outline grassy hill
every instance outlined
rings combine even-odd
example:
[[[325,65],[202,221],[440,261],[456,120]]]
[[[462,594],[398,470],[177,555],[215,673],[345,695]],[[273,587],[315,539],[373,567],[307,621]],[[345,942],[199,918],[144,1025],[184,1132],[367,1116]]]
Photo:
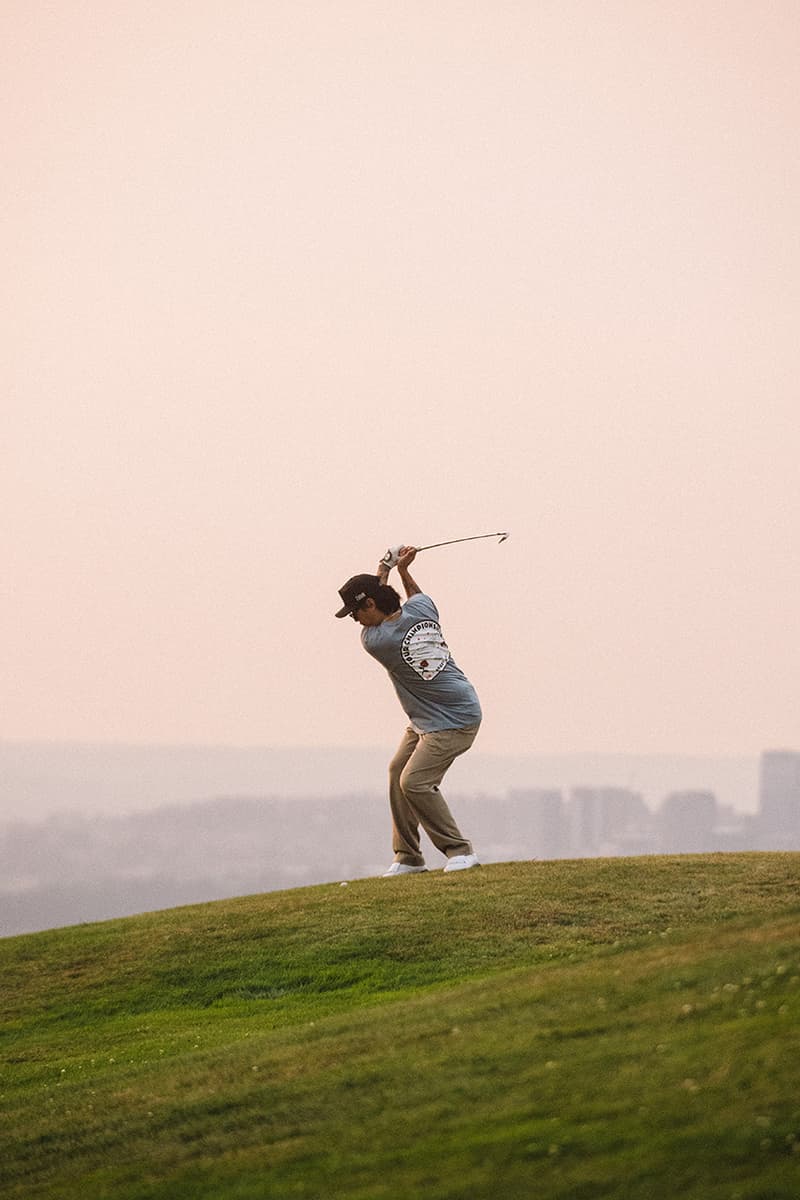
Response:
[[[263,895],[0,941],[2,1033],[0,1190],[4,1197],[138,1200],[260,1200],[278,1198],[541,1200],[798,1200],[800,1188],[800,854],[744,854],[493,865],[474,872],[358,881]]]

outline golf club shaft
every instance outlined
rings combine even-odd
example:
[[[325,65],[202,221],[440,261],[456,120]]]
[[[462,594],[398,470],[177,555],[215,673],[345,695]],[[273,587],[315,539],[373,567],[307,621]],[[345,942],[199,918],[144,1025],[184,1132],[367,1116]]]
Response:
[[[427,550],[433,548],[475,540],[479,540],[497,537],[501,542],[507,539],[509,535],[508,532],[499,532],[458,539],[455,539],[417,548],[418,551]]]

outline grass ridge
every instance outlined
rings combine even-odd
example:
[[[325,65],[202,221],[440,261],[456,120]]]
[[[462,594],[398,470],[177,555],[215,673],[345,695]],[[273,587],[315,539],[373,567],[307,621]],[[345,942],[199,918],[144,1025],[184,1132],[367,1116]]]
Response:
[[[541,1196],[658,1200],[680,1194],[703,1200],[796,1200],[800,1147],[797,1059],[800,1010],[800,854],[752,854],[500,864],[454,877],[439,873],[396,880],[363,880],[251,897],[4,940],[0,945],[3,972],[0,1107],[10,1137],[0,1163],[0,1179],[6,1196],[164,1200],[302,1196],[376,1200],[384,1196],[468,1197]]]

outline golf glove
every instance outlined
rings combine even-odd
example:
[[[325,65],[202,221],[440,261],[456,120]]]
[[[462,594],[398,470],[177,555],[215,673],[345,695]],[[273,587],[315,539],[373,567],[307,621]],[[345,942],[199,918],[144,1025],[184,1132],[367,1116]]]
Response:
[[[381,560],[382,563],[390,569],[396,566],[399,558],[402,547],[398,545],[398,546],[389,547]]]

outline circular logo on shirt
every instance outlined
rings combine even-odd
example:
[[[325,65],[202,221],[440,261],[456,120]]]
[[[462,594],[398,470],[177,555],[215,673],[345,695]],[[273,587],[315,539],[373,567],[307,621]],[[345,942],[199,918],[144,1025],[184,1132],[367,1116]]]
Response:
[[[436,621],[426,620],[417,623],[408,630],[402,643],[401,650],[403,660],[425,681],[432,680],[443,670],[450,658],[450,651],[444,640],[440,626]]]

